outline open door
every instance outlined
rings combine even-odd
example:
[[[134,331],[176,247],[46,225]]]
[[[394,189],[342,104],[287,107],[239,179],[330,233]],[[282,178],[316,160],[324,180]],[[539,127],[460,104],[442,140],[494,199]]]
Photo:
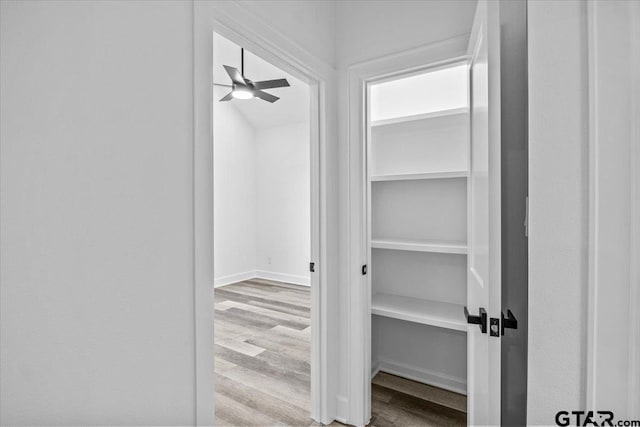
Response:
[[[497,1],[479,0],[469,43],[470,69],[470,111],[471,119],[468,200],[468,243],[469,249],[467,299],[468,306],[467,321],[478,325],[469,325],[467,336],[468,396],[468,425],[500,425],[500,379],[501,349],[500,345],[501,283],[501,181],[500,158],[501,145],[500,102],[500,29],[499,6]]]

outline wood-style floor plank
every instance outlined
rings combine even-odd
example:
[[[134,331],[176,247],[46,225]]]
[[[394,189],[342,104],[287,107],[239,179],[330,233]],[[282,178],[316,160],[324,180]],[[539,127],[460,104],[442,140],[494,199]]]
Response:
[[[215,290],[216,297],[220,299],[226,299],[244,302],[252,302],[265,303],[273,306],[277,306],[301,312],[310,313],[310,307],[297,304],[289,303],[267,298],[246,295],[242,293],[232,291],[227,289],[231,286],[237,286],[235,285],[229,285],[222,288],[219,288]]]
[[[310,288],[258,279],[248,281],[226,286],[215,290],[216,316],[216,419],[219,426],[320,426],[310,419]],[[382,427],[432,426],[457,426],[466,424],[466,397],[380,372],[372,382],[372,417],[370,425]],[[342,425],[334,421],[333,426]]]
[[[241,353],[252,358],[260,354],[265,351],[265,349],[246,342],[246,341],[235,338],[233,339],[221,340],[217,341],[216,347],[223,347],[226,349],[236,352]],[[218,354],[218,350],[216,348],[216,354]]]
[[[268,414],[276,420],[285,425],[297,426],[308,425],[310,422],[308,415],[302,410],[296,406],[253,387],[250,387],[221,375],[216,375],[216,391],[255,409]]]
[[[216,402],[219,402],[216,408],[216,414],[227,421],[229,426],[255,426],[257,427],[278,425],[276,421],[265,413],[260,411],[233,398],[228,397],[222,393],[216,394]]]
[[[373,380],[374,384],[393,390],[417,397],[429,401],[466,413],[467,409],[466,396],[414,381],[405,379],[400,377],[383,372],[380,372]]]

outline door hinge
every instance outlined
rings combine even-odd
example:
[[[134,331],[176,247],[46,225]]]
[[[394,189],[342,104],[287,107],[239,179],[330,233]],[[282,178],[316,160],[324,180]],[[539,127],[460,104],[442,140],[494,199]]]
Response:
[[[314,262],[310,262],[309,265],[309,271],[311,272],[315,272],[315,264]]]
[[[365,264],[366,265],[362,265],[362,270],[361,268],[362,274],[362,275],[366,275],[367,273],[367,265]]]

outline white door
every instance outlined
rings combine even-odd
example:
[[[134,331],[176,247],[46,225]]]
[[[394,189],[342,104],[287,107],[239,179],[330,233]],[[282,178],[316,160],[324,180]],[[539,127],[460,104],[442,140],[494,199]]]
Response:
[[[471,147],[470,152],[468,243],[469,247],[468,276],[468,314],[478,316],[481,309],[486,310],[486,332],[481,331],[480,325],[468,325],[468,424],[473,425],[498,425],[500,421],[500,329],[494,326],[498,336],[491,336],[490,318],[500,319],[501,307],[501,251],[500,112],[500,48],[499,5],[497,1],[479,0],[469,44],[470,66]]]

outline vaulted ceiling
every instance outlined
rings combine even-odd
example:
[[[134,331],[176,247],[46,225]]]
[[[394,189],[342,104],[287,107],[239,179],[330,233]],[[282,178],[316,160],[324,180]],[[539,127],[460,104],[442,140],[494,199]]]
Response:
[[[270,103],[259,99],[242,100],[234,99],[227,102],[246,118],[254,128],[258,129],[302,122],[309,119],[309,86],[305,83],[245,49],[245,63],[244,69],[246,77],[255,81],[285,78],[290,82],[290,87],[266,90],[265,91],[281,98],[274,103]],[[230,84],[230,80],[222,65],[228,65],[240,69],[241,62],[240,47],[229,40],[218,34],[214,34],[214,83]],[[214,108],[219,99],[226,95],[231,89],[217,86],[214,89]]]

